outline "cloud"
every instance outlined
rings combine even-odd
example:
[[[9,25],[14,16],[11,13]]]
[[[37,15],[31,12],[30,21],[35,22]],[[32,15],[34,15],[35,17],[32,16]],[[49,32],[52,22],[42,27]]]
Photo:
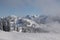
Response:
[[[40,25],[42,29],[46,30],[50,32],[56,33],[60,33],[60,23],[56,22],[51,22],[53,23],[49,23],[44,25],[45,24]]]

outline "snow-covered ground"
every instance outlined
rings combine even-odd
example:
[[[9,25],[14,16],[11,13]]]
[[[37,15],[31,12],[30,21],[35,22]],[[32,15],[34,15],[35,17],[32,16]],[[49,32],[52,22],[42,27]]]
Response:
[[[16,30],[14,32],[13,31],[10,31],[10,32],[3,32],[3,31],[0,31],[0,40],[60,40],[60,17],[59,18],[58,17],[57,18],[56,17],[55,18],[53,17],[53,18],[50,18],[50,17],[45,17],[45,16],[42,16],[40,17],[40,16],[39,17],[35,17],[33,16],[33,18],[29,19],[30,17],[27,18],[21,18],[19,17],[17,18],[16,16],[11,16],[11,17],[13,19],[12,21],[9,19],[10,17],[7,17],[7,19],[9,19],[11,22],[10,22],[12,24],[12,26],[14,26],[15,27],[17,25],[17,27],[26,27],[26,30],[29,30],[30,31],[31,30],[32,32],[35,32],[37,30],[37,28],[40,28],[40,30],[37,31],[40,32],[40,33],[32,33],[30,32],[30,33],[15,32]],[[0,23],[1,25],[0,25],[0,27],[3,27],[3,25],[2,25],[4,22],[7,22],[7,20],[4,20],[4,19],[3,20],[4,20],[4,22],[3,23],[1,22],[2,21],[2,19],[0,20]],[[6,27],[8,27],[8,22]],[[46,33],[47,30],[49,33]],[[14,30],[14,28],[10,30]],[[45,32],[45,33],[41,33],[41,32]],[[2,30],[3,28],[1,28]],[[16,17],[16,20],[15,20]],[[30,28],[30,29],[27,28]],[[46,19],[46,18],[48,18]],[[30,27],[32,27],[30,28]],[[33,28],[31,29],[31,28]],[[47,22],[46,22],[47,21]],[[2,23],[2,24],[1,24]],[[5,23],[6,24],[6,23]],[[13,25],[14,24],[14,25]],[[5,26],[5,25],[4,25]],[[10,27],[10,26],[9,26]],[[5,28],[4,28],[5,29]],[[7,29],[7,28],[6,28]],[[17,29],[17,28],[16,28]],[[36,29],[35,29],[36,28]],[[19,29],[20,30],[20,29]]]
[[[0,40],[60,40],[60,34],[58,33],[25,33],[13,32],[0,32]]]

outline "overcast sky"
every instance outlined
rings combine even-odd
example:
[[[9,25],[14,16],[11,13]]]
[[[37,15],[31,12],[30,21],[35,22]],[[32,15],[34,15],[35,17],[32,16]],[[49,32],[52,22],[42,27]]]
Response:
[[[60,0],[0,0],[0,16],[4,16],[13,15],[21,16],[30,15],[35,15],[33,14],[39,15],[43,14],[48,15],[60,15]]]

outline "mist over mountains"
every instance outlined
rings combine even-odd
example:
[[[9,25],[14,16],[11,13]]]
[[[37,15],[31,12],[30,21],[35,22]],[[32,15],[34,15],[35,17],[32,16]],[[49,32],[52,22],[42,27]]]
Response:
[[[13,16],[1,17],[0,18],[0,30],[7,31],[12,31],[25,32],[36,32],[34,33],[40,32],[38,33],[43,32],[49,32],[60,33],[60,17],[58,16],[53,16],[39,15],[35,15],[31,16],[29,15],[22,17],[20,17],[12,15]]]

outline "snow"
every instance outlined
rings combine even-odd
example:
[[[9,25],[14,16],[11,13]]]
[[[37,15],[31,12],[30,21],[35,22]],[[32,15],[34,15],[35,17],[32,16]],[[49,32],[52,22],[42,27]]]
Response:
[[[45,30],[50,32],[48,33],[40,33],[42,32],[38,33],[25,33],[21,32],[23,30],[20,30],[20,32],[13,31],[8,32],[0,31],[0,40],[60,40],[60,19],[58,18],[56,19],[55,17],[54,19],[49,17],[48,18],[46,21],[48,22],[44,24],[40,23],[41,19],[45,20],[45,16],[41,17],[33,16],[36,17],[37,20],[36,21],[35,20],[34,22],[35,18],[34,20],[25,18],[20,18],[22,17],[16,18],[18,17],[13,15],[11,16],[13,20],[14,17],[15,19],[14,20],[16,21],[11,22],[12,26],[14,22],[15,24],[19,19],[23,19],[23,23],[25,21],[30,23],[31,24],[27,26],[30,27],[28,26],[32,27],[33,24],[35,24],[34,28],[36,25],[36,28],[41,28],[42,30],[41,31]],[[43,21],[42,21],[43,23],[45,22]],[[38,23],[36,22],[37,21],[38,21]],[[43,17],[44,17],[44,18],[43,19]],[[38,20],[38,19],[39,19],[40,20]],[[27,24],[26,23],[26,25],[27,25]],[[21,25],[20,24],[20,26],[21,26]],[[20,27],[20,29],[21,29],[21,28]]]
[[[26,26],[30,26],[31,28],[32,24],[35,24],[38,28],[40,25],[36,23],[36,22],[25,18],[25,19],[22,20],[29,22],[31,24]]]
[[[60,34],[58,33],[25,33],[13,32],[0,32],[0,40],[60,40]]]

